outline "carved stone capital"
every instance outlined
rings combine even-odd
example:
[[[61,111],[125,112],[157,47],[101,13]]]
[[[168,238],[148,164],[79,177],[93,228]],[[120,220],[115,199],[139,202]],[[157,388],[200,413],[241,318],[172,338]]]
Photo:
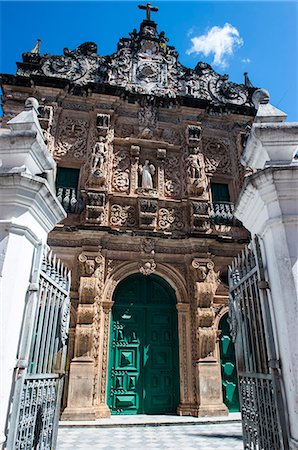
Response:
[[[102,300],[101,305],[103,309],[103,311],[105,314],[109,314],[111,310],[114,303],[113,301],[103,301]]]
[[[94,256],[93,254],[88,255],[84,252],[79,255],[78,259],[80,264],[80,270],[82,275],[84,276],[88,276],[93,277],[102,278],[104,269],[104,259],[102,255],[98,255]]]

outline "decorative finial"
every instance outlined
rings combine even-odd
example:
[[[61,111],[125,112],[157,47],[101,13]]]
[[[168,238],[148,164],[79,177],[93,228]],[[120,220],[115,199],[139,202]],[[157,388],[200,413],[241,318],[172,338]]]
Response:
[[[150,14],[151,10],[153,12],[157,12],[158,10],[158,8],[150,5],[152,4],[149,2],[145,5],[138,5],[139,9],[146,10],[146,19],[147,21],[151,21]]]
[[[37,43],[35,45],[29,53],[34,54],[40,55],[40,48],[41,40],[39,39],[37,39]]]
[[[268,91],[264,89],[258,89],[253,93],[252,100],[252,101],[256,109],[258,109],[259,105],[262,104],[268,104],[270,99],[270,96]]]
[[[247,87],[253,87],[253,85],[249,79],[248,74],[246,71],[244,74],[244,85]]]
[[[38,116],[39,114],[38,110],[39,106],[39,103],[37,99],[33,97],[28,97],[25,102],[25,110],[35,110]]]

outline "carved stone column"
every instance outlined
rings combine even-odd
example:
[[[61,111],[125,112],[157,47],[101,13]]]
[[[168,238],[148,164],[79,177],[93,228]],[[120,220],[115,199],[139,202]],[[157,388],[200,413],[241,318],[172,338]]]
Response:
[[[197,394],[197,408],[195,416],[215,416],[228,414],[227,408],[223,402],[220,363],[216,350],[216,345],[218,333],[214,325],[215,314],[213,307],[213,299],[219,283],[218,274],[214,270],[214,264],[211,260],[195,258],[191,264],[194,270],[195,292],[197,303],[197,352],[198,358],[196,362]]]
[[[100,343],[99,348],[100,362],[98,368],[98,373],[94,375],[98,378],[98,383],[97,395],[94,406],[96,417],[99,418],[110,417],[110,410],[107,404],[106,392],[108,375],[108,359],[109,345],[110,331],[110,322],[111,310],[114,302],[110,301],[101,301],[101,320],[100,335],[96,338],[98,338]]]
[[[190,305],[183,303],[177,303],[178,319],[179,350],[180,386],[180,402],[176,412],[180,415],[192,415],[194,404],[192,385],[192,359],[190,350],[191,346],[190,323]]]
[[[158,165],[157,168],[157,183],[158,195],[163,198],[165,194],[164,189],[165,180],[164,169],[164,163],[166,156],[166,149],[158,149],[157,152]]]
[[[75,331],[74,357],[71,362],[69,374],[68,395],[67,406],[63,413],[62,418],[65,420],[86,420],[95,419],[94,402],[94,375],[96,364],[96,360],[94,356],[93,343],[94,328],[93,324],[94,320],[95,308],[101,292],[103,269],[103,258],[99,255],[95,256],[82,253],[79,257],[81,275],[79,291],[79,303],[77,313],[77,323]]]
[[[138,175],[139,161],[140,147],[135,145],[131,145],[130,151],[131,157],[131,171],[130,194],[135,194],[138,188]]]

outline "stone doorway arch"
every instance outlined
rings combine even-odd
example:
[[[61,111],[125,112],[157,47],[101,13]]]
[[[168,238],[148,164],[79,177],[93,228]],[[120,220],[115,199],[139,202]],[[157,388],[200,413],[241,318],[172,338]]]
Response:
[[[140,273],[136,273],[127,277],[119,283],[113,294],[113,304],[111,316],[107,402],[112,414],[135,414],[139,413],[152,414],[158,414],[175,413],[179,403],[179,378],[178,335],[176,298],[174,289],[159,275],[153,274],[146,276]]]

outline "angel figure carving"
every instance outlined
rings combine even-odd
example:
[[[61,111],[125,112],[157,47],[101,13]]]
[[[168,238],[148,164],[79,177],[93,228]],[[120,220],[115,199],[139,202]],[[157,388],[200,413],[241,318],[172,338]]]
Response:
[[[155,168],[153,164],[149,164],[149,160],[145,160],[145,162],[143,166],[139,166],[139,170],[141,175],[142,175],[142,188],[147,189],[153,189],[153,178],[152,178],[155,173]]]

